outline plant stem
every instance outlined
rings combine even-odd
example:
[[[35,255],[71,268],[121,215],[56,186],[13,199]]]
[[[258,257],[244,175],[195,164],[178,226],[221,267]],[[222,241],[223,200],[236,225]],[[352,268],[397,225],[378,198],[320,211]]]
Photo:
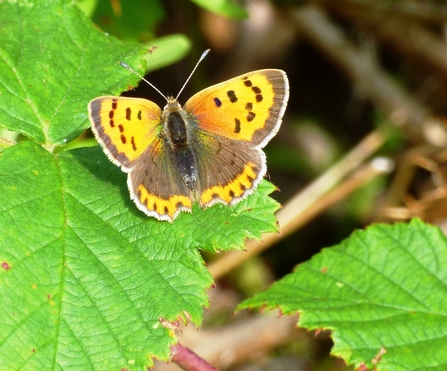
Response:
[[[207,363],[203,358],[199,357],[196,353],[192,352],[189,348],[185,347],[178,343],[170,348],[173,354],[171,360],[176,363],[186,371],[219,371]]]

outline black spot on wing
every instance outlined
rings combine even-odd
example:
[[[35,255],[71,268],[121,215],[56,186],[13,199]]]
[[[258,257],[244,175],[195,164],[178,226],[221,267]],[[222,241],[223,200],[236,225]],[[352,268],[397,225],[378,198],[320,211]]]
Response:
[[[234,133],[240,133],[241,129],[241,124],[240,119],[239,121],[236,117],[235,120],[235,126]]]
[[[263,99],[262,92],[260,88],[256,86],[251,87],[252,90],[255,94],[256,102],[260,103]]]
[[[227,95],[231,103],[234,103],[238,101],[238,99],[236,95],[234,90],[229,90],[228,92],[227,90]]]
[[[247,79],[249,78],[247,77],[244,78],[245,82],[244,80],[244,85],[247,87],[251,87],[253,85],[251,81],[252,80]]]
[[[109,117],[110,121],[109,122],[110,127],[115,127],[115,124],[113,119],[114,117],[114,112],[117,108],[118,104],[117,103],[117,99],[112,99],[112,109],[113,110],[109,111]]]

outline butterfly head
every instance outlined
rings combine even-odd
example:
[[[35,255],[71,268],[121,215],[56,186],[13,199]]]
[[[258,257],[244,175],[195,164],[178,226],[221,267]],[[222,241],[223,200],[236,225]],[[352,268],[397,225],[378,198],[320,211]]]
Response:
[[[167,103],[164,108],[164,111],[177,111],[182,108],[181,107],[181,106],[176,98],[172,96],[167,96]]]

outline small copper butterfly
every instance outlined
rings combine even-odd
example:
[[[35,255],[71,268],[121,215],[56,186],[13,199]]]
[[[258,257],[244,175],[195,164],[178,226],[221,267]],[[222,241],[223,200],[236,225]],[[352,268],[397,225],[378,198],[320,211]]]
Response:
[[[205,89],[192,96],[182,108],[175,97],[165,97],[167,104],[163,110],[153,102],[145,99],[107,96],[98,97],[89,103],[88,108],[92,129],[96,138],[111,161],[128,174],[128,187],[132,198],[138,208],[146,214],[160,220],[173,221],[181,211],[191,212],[192,204],[196,200],[203,209],[218,203],[234,205],[253,192],[266,173],[266,158],[262,149],[278,131],[287,104],[289,93],[288,78],[283,70],[265,69],[250,72]],[[192,71],[206,55],[206,51]],[[134,72],[129,66],[120,64]]]

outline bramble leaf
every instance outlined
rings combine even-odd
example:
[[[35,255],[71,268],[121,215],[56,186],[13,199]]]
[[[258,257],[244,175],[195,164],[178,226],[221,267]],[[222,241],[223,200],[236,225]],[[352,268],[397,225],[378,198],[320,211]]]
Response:
[[[309,261],[298,266],[295,272],[274,284],[270,289],[242,303],[239,309],[257,306],[277,307],[285,314],[300,313],[299,325],[311,329],[332,329],[332,337],[335,343],[332,354],[340,357],[357,368],[363,365],[379,371],[390,370],[442,370],[447,368],[447,353],[441,350],[447,347],[447,338],[443,330],[447,325],[446,317],[447,299],[447,238],[438,228],[426,225],[417,219],[408,224],[384,225],[379,224],[357,232],[337,246],[323,250]]]

